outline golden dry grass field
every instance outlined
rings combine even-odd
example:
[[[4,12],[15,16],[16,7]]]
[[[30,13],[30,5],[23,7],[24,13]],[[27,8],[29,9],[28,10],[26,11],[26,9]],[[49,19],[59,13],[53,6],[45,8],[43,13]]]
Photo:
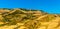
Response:
[[[37,10],[32,10],[20,9],[15,9],[11,10],[7,9],[0,9],[0,29],[60,29],[60,15],[58,14],[50,14]]]

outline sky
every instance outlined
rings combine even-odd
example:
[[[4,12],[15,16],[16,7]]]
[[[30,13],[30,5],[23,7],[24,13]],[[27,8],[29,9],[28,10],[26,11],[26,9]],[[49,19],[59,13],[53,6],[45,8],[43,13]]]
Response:
[[[0,0],[0,8],[22,8],[31,9],[42,10],[49,13],[53,13],[60,14],[60,0]]]

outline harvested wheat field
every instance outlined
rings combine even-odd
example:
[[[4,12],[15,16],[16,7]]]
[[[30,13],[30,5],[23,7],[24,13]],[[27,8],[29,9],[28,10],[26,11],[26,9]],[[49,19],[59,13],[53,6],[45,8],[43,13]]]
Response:
[[[0,12],[0,29],[60,29],[60,15],[58,14],[50,14],[43,12],[40,10],[29,10],[23,9],[19,8],[21,9],[18,8],[16,9],[11,10],[7,9],[3,9],[5,10],[1,9]]]

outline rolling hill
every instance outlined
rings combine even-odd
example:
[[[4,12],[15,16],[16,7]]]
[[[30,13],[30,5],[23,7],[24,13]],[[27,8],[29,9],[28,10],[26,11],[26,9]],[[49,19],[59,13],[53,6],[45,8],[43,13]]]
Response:
[[[51,14],[44,12],[40,10],[30,10],[19,8],[13,9],[11,10],[6,8],[5,10],[5,8],[3,9],[4,8],[0,9],[0,29],[60,29],[60,14]]]

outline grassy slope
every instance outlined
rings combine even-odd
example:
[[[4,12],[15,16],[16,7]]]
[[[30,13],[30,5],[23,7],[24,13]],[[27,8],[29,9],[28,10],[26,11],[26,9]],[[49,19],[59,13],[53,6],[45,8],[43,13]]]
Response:
[[[7,9],[3,10],[3,8],[0,12],[0,29],[60,29],[60,16],[56,14],[50,14],[36,10],[32,10],[20,9],[8,10],[9,9],[5,10]]]

